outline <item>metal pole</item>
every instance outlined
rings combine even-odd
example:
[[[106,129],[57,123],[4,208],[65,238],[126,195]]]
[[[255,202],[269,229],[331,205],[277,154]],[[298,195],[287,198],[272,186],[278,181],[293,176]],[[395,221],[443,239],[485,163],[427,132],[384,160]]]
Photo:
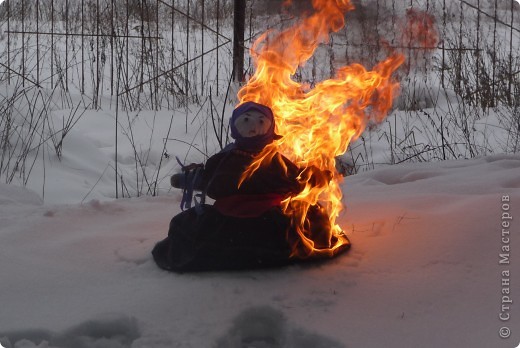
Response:
[[[216,74],[216,89],[217,97],[219,94],[219,51],[217,48],[216,53],[216,67],[217,65]],[[220,0],[217,0],[217,9],[216,28],[216,41],[218,47],[219,34],[219,30],[220,4]]]
[[[244,79],[244,45],[243,47],[244,39],[245,22],[245,18],[246,0],[234,0],[234,28],[233,51],[233,79],[237,82],[242,82]]]
[[[70,1],[66,0],[65,7],[66,14],[65,15],[65,43],[65,56],[66,54],[65,61],[65,85],[67,92],[68,90],[68,64],[69,66],[68,59],[68,51],[69,53],[68,44],[68,36],[69,30],[68,26],[69,22],[68,23],[69,15],[69,10],[68,12],[69,6],[69,2]]]
[[[463,2],[460,2],[460,13],[459,24],[460,22],[459,29],[459,46],[458,57],[457,78],[457,88],[459,92],[462,92],[462,54],[463,50],[461,49],[464,47],[463,42],[463,28],[465,27],[464,20],[464,16],[463,12],[464,10],[463,6]]]
[[[54,0],[51,0],[51,88],[54,88]]]
[[[24,77],[22,80],[22,86],[25,87],[25,4],[24,0],[21,0],[22,23],[22,54],[21,58],[22,60],[21,65],[22,63],[22,76]]]
[[[201,20],[202,24],[201,29],[201,95],[203,95],[204,87],[204,22],[205,18],[204,9],[205,11],[204,2],[206,0],[201,0],[202,5],[201,12],[201,16],[202,16]]]
[[[110,39],[111,63],[111,67],[110,72],[111,76],[110,80],[111,80],[110,84],[111,92],[111,96],[113,96],[114,71],[114,47],[113,49],[115,31],[114,26],[114,0],[111,0],[111,34]]]
[[[511,13],[510,34],[510,40],[509,45],[510,49],[509,56],[509,75],[508,96],[508,103],[511,107],[513,104],[513,100],[512,96],[513,92],[512,90],[513,80],[513,67],[512,69],[513,61],[513,36],[514,14],[514,1],[511,1]]]
[[[477,23],[476,44],[476,53],[475,51],[476,57],[476,91],[480,91],[480,0],[477,0],[477,6],[479,10],[477,12]],[[476,96],[477,99],[482,99],[478,94]],[[485,104],[489,103],[486,100]]]
[[[172,47],[170,51],[171,57],[170,56],[171,62],[171,68],[175,67],[174,66],[174,61],[175,43],[175,39],[174,35],[175,29],[175,9],[174,11],[175,5],[175,0],[172,0],[172,11],[171,18],[172,22],[171,26],[171,45]],[[171,74],[170,76],[171,84],[171,89],[172,95],[174,92],[174,85],[175,85],[173,80],[175,75]]]
[[[446,28],[446,0],[443,0],[443,27],[442,48],[442,54],[441,83],[442,87],[445,88],[445,73],[446,67],[445,48]]]
[[[376,54],[379,54],[380,50],[380,39],[379,26],[380,6],[379,0],[377,0],[376,5],[376,21],[375,25],[376,41]],[[332,41],[332,36],[331,38],[331,43]],[[331,49],[333,50],[332,46]]]
[[[81,94],[85,94],[84,68],[84,61],[85,63],[84,56],[84,0],[81,0]]]
[[[129,0],[127,0],[126,3],[126,19],[125,28],[126,38],[125,42],[126,52],[126,66],[125,77],[126,79],[125,88],[128,89],[129,79]],[[121,77],[119,73],[118,74],[118,82]],[[117,88],[117,91],[119,95],[119,88]]]
[[[156,77],[159,73],[159,39],[155,39],[155,46],[156,48],[155,53],[155,57],[154,74]],[[157,0],[155,9],[156,11],[156,29],[155,36],[159,38],[159,4],[160,4],[159,0]],[[155,81],[155,109],[158,110],[159,108],[158,104],[159,102],[158,93],[159,95],[159,82],[158,77]]]
[[[10,60],[11,62],[10,51],[11,42],[10,35],[10,19],[11,15],[10,10],[10,0],[7,0],[7,32],[8,30],[7,37],[7,63],[8,69],[7,74],[8,80],[8,84],[10,84],[11,76],[11,69]]]
[[[495,106],[496,102],[495,86],[496,82],[495,80],[496,76],[496,44],[497,22],[497,4],[498,0],[495,0],[494,13],[494,25],[493,44],[492,63],[493,67],[492,74],[492,95],[494,99],[493,103]]]
[[[39,76],[40,78],[40,51],[39,46],[40,48],[39,41],[39,5],[40,1],[38,0],[36,2],[36,32],[37,30],[36,39],[36,56],[37,54],[36,63],[36,71],[37,69],[36,76],[36,81],[39,86],[39,82],[40,81]]]
[[[118,145],[118,141],[119,107],[119,89],[120,73],[120,69],[118,66],[118,71],[117,76],[118,74],[117,85],[116,103],[115,124],[115,152],[114,157],[115,179],[115,188],[116,190],[115,195],[117,200],[118,198]]]
[[[190,5],[190,0],[187,0],[187,6],[186,27],[186,62],[189,62],[189,25]],[[185,92],[186,98],[188,98],[189,80],[189,64],[187,63],[185,67]],[[187,99],[186,102],[187,104]],[[187,123],[186,126],[187,128]]]
[[[95,109],[98,109],[99,95],[99,89],[100,83],[99,79],[100,77],[99,62],[100,58],[99,49],[99,21],[100,17],[99,4],[99,0],[97,0],[96,3],[96,74],[95,85],[93,86],[94,90],[94,103]]]
[[[141,8],[140,6],[141,13],[140,18],[141,16],[141,29],[140,27],[141,35],[141,49],[140,70],[141,68],[140,75],[140,85],[141,83],[140,91],[142,94],[143,90],[143,86],[142,86],[144,79],[144,73],[145,47],[144,26],[144,12],[145,0],[141,0]]]

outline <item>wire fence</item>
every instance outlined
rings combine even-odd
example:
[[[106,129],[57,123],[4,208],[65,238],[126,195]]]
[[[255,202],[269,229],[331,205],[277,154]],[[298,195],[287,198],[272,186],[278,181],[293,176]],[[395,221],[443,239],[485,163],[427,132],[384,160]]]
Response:
[[[7,0],[3,3],[4,15],[1,19],[4,47],[0,64],[0,78],[10,83],[19,78],[24,86],[28,84],[52,89],[58,87],[90,96],[93,107],[98,108],[102,96],[119,96],[123,106],[130,109],[172,107],[206,93],[211,89],[217,91],[221,89],[219,75],[225,76],[219,69],[226,69],[228,57],[221,58],[231,40],[222,33],[221,25],[223,9],[217,0],[212,8],[205,8],[205,1],[185,2],[180,6],[173,0]]]
[[[25,84],[54,89],[59,88],[91,97],[93,108],[99,108],[101,98],[117,96],[121,106],[127,109],[149,109],[170,108],[198,100],[203,95],[224,93],[232,73],[231,51],[232,23],[229,17],[233,6],[230,0],[6,0],[1,4],[0,21],[0,79],[11,83],[20,79]],[[333,74],[338,64],[357,62],[369,65],[384,57],[390,49],[398,49],[408,54],[408,63],[403,75],[421,70],[425,80],[440,78],[442,87],[451,89],[464,98],[489,107],[503,101],[512,104],[519,99],[520,56],[517,48],[520,42],[520,16],[518,4],[512,0],[485,1],[481,0],[373,0],[353,2],[357,10],[347,14],[347,27],[333,37],[323,54],[297,73],[296,78],[314,81]],[[268,27],[280,27],[302,10],[295,5],[278,16],[269,16],[269,9],[278,8],[271,1],[247,0],[246,41],[240,44],[246,46]],[[433,18],[440,36],[433,47],[406,40],[407,22],[416,10]],[[245,75],[252,73],[251,60]],[[425,17],[416,19],[420,25]]]

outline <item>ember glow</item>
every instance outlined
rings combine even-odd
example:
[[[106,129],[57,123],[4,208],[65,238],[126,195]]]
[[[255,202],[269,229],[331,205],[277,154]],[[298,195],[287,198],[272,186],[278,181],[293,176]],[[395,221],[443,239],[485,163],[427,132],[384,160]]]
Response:
[[[318,83],[314,87],[296,82],[292,78],[298,67],[303,65],[312,56],[319,45],[328,41],[330,34],[344,27],[344,14],[355,8],[349,0],[313,0],[314,14],[301,20],[294,26],[282,31],[268,31],[258,38],[250,50],[256,67],[254,74],[238,93],[240,102],[253,101],[272,107],[276,121],[276,132],[284,137],[264,149],[244,174],[241,180],[247,180],[259,166],[272,160],[274,152],[279,151],[302,168],[306,168],[299,179],[307,185],[301,193],[282,202],[285,214],[291,217],[301,239],[293,242],[293,257],[299,258],[332,256],[349,242],[340,226],[335,221],[343,207],[340,185],[341,177],[335,169],[335,157],[346,152],[350,142],[360,136],[369,121],[380,122],[386,117],[400,85],[392,79],[392,74],[405,60],[403,54],[395,53],[378,64],[370,71],[358,63],[339,68],[335,77]],[[317,209],[310,207],[319,203],[318,209],[327,212],[330,224],[325,235],[310,231],[308,217]]]

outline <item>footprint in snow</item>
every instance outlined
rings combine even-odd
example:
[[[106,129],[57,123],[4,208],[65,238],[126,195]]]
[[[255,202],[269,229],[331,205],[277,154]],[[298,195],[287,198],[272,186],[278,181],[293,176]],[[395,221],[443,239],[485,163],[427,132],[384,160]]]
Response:
[[[117,315],[108,315],[101,318],[86,321],[70,328],[61,333],[59,333],[47,330],[35,329],[22,330],[10,332],[0,332],[0,347],[9,348],[21,347],[26,348],[38,348],[43,347],[48,348],[61,347],[88,348],[131,348],[132,342],[140,337],[140,331],[135,318]]]
[[[214,348],[346,348],[346,346],[329,338],[308,331],[300,328],[293,328],[288,324],[284,315],[279,311],[268,306],[261,306],[259,307],[251,307],[241,312],[234,320],[231,329],[216,342]]]

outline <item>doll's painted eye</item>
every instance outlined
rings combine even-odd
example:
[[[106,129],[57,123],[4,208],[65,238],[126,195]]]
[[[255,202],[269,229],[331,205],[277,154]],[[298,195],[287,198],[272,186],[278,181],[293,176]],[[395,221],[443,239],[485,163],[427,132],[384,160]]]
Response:
[[[259,122],[262,126],[264,124],[264,120],[262,119],[260,119]]]
[[[248,122],[249,120],[248,116],[247,118],[246,116],[244,119],[244,122]]]

